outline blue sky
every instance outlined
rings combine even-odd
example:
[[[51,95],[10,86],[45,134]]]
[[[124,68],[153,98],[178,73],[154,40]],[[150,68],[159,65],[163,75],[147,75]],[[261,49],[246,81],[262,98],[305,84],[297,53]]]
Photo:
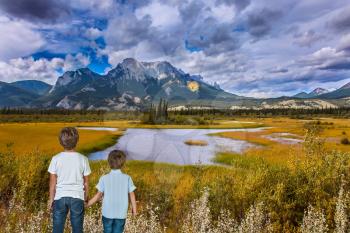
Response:
[[[97,0],[0,0],[0,80],[7,82],[29,79],[41,80],[53,84],[63,72],[85,67],[99,73],[105,73],[127,57],[133,57],[141,61],[153,61],[166,60],[188,73],[202,75],[205,81],[211,83],[218,82],[225,90],[241,95],[259,97],[274,97],[282,95],[291,95],[301,91],[310,91],[317,87],[335,89],[350,81],[350,3],[345,0],[309,0],[305,1],[285,0]]]

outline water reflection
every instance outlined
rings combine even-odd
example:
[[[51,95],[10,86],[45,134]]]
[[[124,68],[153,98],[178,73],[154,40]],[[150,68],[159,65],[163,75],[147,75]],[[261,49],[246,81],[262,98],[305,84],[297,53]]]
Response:
[[[103,160],[107,158],[109,152],[114,149],[120,149],[126,151],[129,160],[143,160],[150,161],[171,163],[183,165],[188,164],[195,164],[199,163],[204,164],[212,164],[212,159],[218,151],[227,151],[239,153],[248,148],[255,145],[242,140],[235,140],[213,136],[209,136],[206,134],[231,131],[237,131],[254,132],[262,130],[264,128],[248,129],[137,129],[131,128],[133,129],[127,129],[124,135],[120,137],[116,145],[101,151],[90,154],[89,159],[92,160]],[[203,140],[209,143],[207,146],[194,146],[187,145],[183,142],[190,139],[195,140]]]

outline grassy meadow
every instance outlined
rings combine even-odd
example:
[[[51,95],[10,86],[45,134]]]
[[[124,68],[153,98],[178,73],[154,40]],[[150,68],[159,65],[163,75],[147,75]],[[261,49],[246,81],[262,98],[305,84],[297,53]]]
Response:
[[[214,160],[219,165],[186,166],[138,161],[128,161],[124,168],[125,172],[131,175],[137,187],[137,197],[140,208],[140,217],[129,220],[127,232],[247,232],[349,232],[350,188],[350,146],[340,142],[350,134],[350,119],[326,119],[304,120],[284,118],[244,118],[218,120],[212,125],[199,126],[163,125],[146,125],[136,121],[121,120],[117,121],[59,123],[12,123],[0,124],[0,232],[49,232],[50,228],[49,214],[45,210],[45,205],[48,195],[48,180],[47,167],[51,157],[61,150],[57,138],[60,129],[65,126],[104,126],[119,128],[117,132],[80,130],[79,151],[86,154],[110,146],[128,128],[138,127],[152,128],[244,128],[267,127],[261,132],[225,132],[217,135],[236,140],[246,140],[257,145],[240,154],[219,152]],[[100,232],[101,224],[98,205],[87,210],[85,231],[90,232]],[[95,193],[94,187],[100,176],[109,171],[106,161],[91,162],[92,173],[90,180],[90,197]],[[286,145],[265,137],[277,133],[291,133],[284,137],[300,139],[302,143]]]

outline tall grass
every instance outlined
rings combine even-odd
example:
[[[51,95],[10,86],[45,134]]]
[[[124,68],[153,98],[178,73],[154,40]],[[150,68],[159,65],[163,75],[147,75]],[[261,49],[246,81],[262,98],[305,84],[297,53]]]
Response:
[[[314,232],[345,232],[349,231],[349,221],[350,157],[349,153],[325,151],[317,133],[310,131],[302,151],[297,150],[288,165],[271,163],[263,158],[254,158],[235,155],[229,166],[181,166],[135,161],[128,161],[124,169],[133,179],[137,187],[136,193],[141,211],[140,217],[128,219],[128,232],[164,232],[180,232]],[[3,232],[33,232],[30,227],[39,232],[48,232],[51,226],[49,214],[44,211],[47,196],[48,176],[46,171],[51,156],[35,152],[25,155],[18,156],[10,151],[0,154],[0,230],[9,229]],[[99,232],[101,228],[101,217],[98,205],[87,211],[85,227],[86,232]],[[91,163],[93,172],[90,178],[91,187],[95,186],[100,176],[110,171],[105,161]],[[92,187],[90,195],[95,192]]]
[[[234,219],[229,211],[223,209],[215,222],[213,219],[209,205],[209,193],[208,189],[204,189],[201,196],[190,203],[190,209],[182,220],[180,226],[173,232],[192,233],[246,233],[281,232],[276,230],[270,220],[270,215],[266,210],[264,203],[260,202],[253,205],[246,211],[241,219]],[[35,212],[28,212],[22,199],[15,197],[11,202],[6,217],[6,223],[2,232],[26,232],[30,233],[43,232],[43,233],[52,231],[52,226],[49,215],[45,213],[42,209]],[[151,205],[147,205],[136,218],[128,214],[126,225],[125,233],[165,233],[168,229],[162,225],[156,212],[158,207]],[[305,233],[327,233],[329,230],[323,210],[317,209],[310,205],[305,212],[302,223],[300,227],[300,232]],[[342,188],[338,194],[337,212],[339,211],[338,206],[342,205],[341,216],[335,216],[335,229],[331,232],[340,233],[346,233],[349,229],[349,224],[347,218],[344,214],[349,209],[349,205],[344,202],[343,195],[344,195]],[[84,232],[91,233],[102,232],[101,212],[95,208],[87,211],[84,223]],[[69,225],[66,225],[66,232],[71,232]]]

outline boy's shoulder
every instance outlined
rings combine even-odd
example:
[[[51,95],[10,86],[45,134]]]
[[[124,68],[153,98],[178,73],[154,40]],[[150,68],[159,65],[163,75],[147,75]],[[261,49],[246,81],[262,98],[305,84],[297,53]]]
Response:
[[[126,174],[127,173],[122,173],[122,175],[128,178],[131,178],[130,175]]]
[[[120,177],[123,177],[125,179],[131,179],[131,178],[128,174],[122,172],[118,173],[119,178]],[[100,179],[104,179],[108,177],[112,177],[112,175],[113,177],[112,172],[108,172],[110,173],[107,173],[101,176]]]
[[[61,152],[53,156],[52,159],[56,159],[61,158],[67,156],[77,156],[83,159],[87,159],[87,157],[82,154],[78,152],[63,152],[65,151]]]
[[[60,152],[52,157],[51,162],[52,163],[58,163],[71,164],[73,162],[72,159],[77,162],[77,161],[81,161],[77,163],[74,162],[74,164],[89,164],[89,161],[87,157],[77,152],[72,153],[71,151],[70,153],[64,152]]]
[[[52,160],[56,160],[62,156],[62,152],[59,153],[54,155],[51,159]]]
[[[123,178],[123,180],[128,181],[126,182],[130,182],[130,179],[132,181],[131,175],[130,177],[129,175],[125,173],[121,173],[121,174]]]

